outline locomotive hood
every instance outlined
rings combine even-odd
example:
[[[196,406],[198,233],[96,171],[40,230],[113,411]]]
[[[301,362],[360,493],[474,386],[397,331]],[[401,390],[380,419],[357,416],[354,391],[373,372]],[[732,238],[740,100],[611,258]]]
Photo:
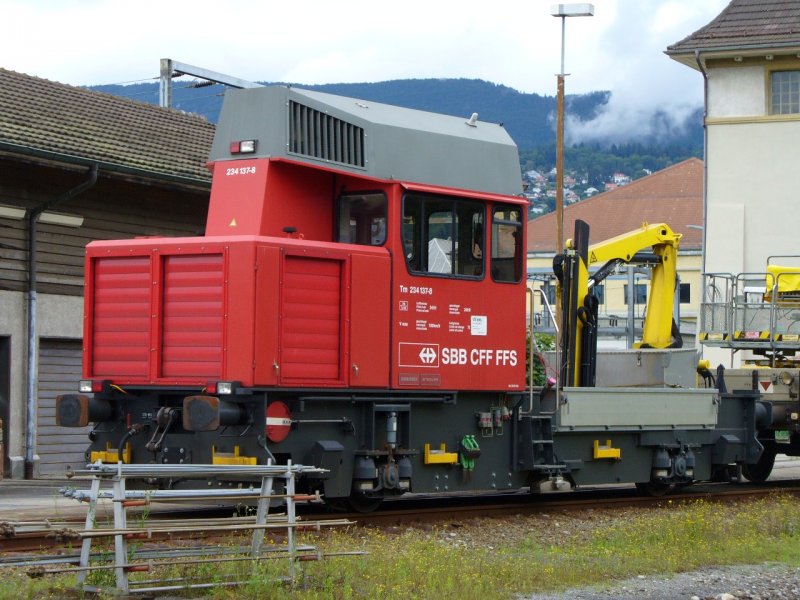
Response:
[[[386,180],[396,180],[508,195],[521,194],[521,175],[517,147],[502,125],[479,121],[478,116],[455,117],[283,86],[260,88],[229,90],[226,94],[210,157],[211,162],[241,158],[283,157]],[[254,151],[240,155],[232,151],[231,143],[254,140]]]

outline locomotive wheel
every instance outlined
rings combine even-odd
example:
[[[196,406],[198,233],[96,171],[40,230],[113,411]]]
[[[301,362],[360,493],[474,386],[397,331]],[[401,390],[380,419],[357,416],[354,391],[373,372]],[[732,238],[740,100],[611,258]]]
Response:
[[[770,475],[773,468],[777,452],[776,444],[770,441],[764,443],[764,448],[757,462],[753,464],[744,464],[742,468],[742,475],[749,481],[755,483],[763,483]]]
[[[653,497],[659,497],[663,496],[672,490],[674,486],[670,484],[648,481],[650,482],[638,482],[635,484],[637,490],[641,495]]]

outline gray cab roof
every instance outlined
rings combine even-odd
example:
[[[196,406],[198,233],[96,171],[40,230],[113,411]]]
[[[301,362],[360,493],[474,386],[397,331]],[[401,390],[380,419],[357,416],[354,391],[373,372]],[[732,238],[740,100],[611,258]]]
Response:
[[[508,195],[521,194],[521,175],[517,146],[502,126],[478,120],[471,124],[469,115],[461,118],[283,86],[272,86],[252,89],[229,90],[226,94],[210,157],[212,161],[259,157],[283,157],[371,177]],[[233,155],[230,151],[230,142],[255,139],[256,154]]]

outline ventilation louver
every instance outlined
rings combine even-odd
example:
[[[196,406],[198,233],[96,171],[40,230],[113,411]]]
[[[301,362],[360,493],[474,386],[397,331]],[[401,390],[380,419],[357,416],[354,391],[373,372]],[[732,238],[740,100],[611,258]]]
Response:
[[[360,168],[365,168],[364,141],[364,132],[363,128],[290,100],[289,131],[289,149],[291,153]]]

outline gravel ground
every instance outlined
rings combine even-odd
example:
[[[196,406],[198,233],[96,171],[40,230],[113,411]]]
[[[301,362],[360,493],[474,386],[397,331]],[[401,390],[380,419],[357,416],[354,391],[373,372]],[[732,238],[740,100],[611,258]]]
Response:
[[[520,596],[521,600],[679,600],[779,600],[800,599],[800,569],[782,565],[764,564],[709,568],[681,574],[667,578],[641,576],[601,588],[587,588],[571,589],[559,594]]]

